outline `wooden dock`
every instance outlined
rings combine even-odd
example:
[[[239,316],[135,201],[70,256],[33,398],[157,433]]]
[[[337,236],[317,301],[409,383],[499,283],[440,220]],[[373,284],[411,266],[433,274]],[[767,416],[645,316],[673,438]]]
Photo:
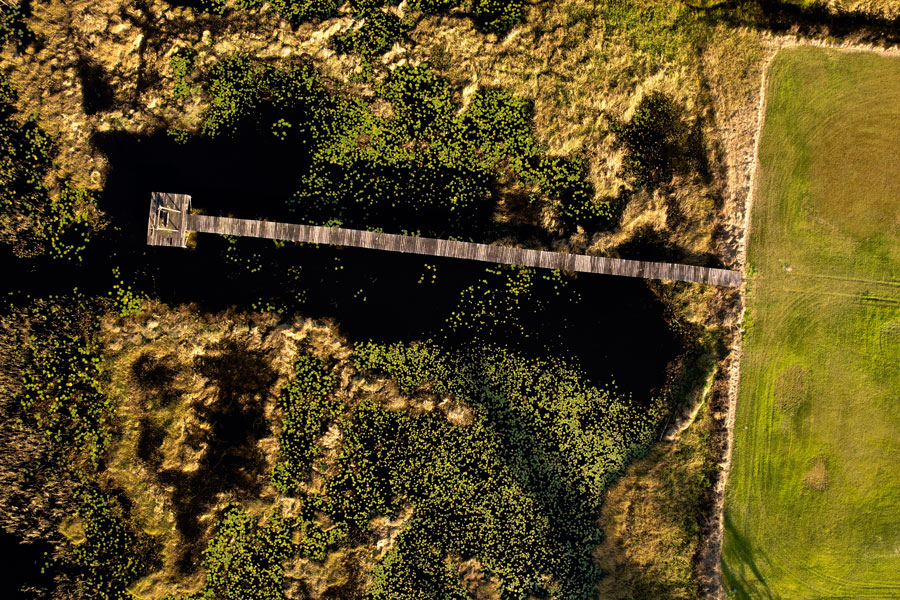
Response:
[[[730,287],[739,287],[743,278],[739,271],[676,264],[640,261],[517,248],[448,240],[337,228],[210,216],[185,213],[178,244],[170,243],[156,245],[184,245],[184,232],[187,231],[362,248],[507,264],[601,274],[699,283]],[[148,234],[148,244],[154,244]],[[151,228],[154,213],[151,209]]]

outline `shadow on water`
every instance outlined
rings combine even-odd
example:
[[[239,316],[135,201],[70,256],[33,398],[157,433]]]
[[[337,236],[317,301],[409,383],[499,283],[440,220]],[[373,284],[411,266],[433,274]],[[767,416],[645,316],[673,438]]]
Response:
[[[34,280],[18,287],[40,292],[71,290],[74,284],[87,294],[105,294],[112,285],[111,269],[118,266],[126,283],[167,303],[194,302],[201,310],[214,311],[233,306],[246,310],[269,309],[335,319],[350,340],[407,341],[439,336],[451,314],[458,309],[461,292],[484,281],[490,264],[366,250],[298,244],[277,245],[271,241],[245,238],[235,241],[220,236],[200,234],[193,250],[146,246],[146,226],[151,191],[190,193],[196,206],[214,214],[297,222],[285,203],[296,188],[306,162],[304,150],[257,139],[202,139],[179,145],[163,134],[147,138],[108,134],[94,140],[111,162],[106,187],[97,201],[112,223],[102,237],[92,243],[81,265],[43,266],[25,274]],[[603,384],[614,379],[619,387],[642,400],[665,382],[665,366],[679,352],[679,341],[666,324],[663,307],[643,281],[627,278],[585,275],[566,277],[565,293],[556,296],[550,287],[534,287],[542,296],[520,315],[521,327],[494,331],[488,340],[535,356],[566,355],[580,364],[592,379]]]
[[[51,552],[53,546],[46,542],[30,543],[23,543],[18,537],[0,529],[0,552],[4,558],[5,576],[0,587],[0,596],[7,598],[35,598],[42,597],[35,588],[43,588],[47,582],[46,577],[42,572],[42,568],[46,561],[45,554]]]

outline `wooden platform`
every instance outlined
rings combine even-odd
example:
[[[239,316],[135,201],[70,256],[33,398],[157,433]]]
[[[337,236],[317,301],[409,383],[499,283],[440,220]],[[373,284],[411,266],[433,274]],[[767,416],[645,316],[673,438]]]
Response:
[[[151,196],[147,236],[148,245],[176,247],[185,247],[185,240],[188,211],[190,210],[191,197],[183,194],[177,194],[153,192]]]
[[[592,273],[654,279],[691,282],[730,287],[739,287],[742,280],[741,272],[736,271],[678,264],[638,261],[498,246],[484,244],[326,227],[186,214],[185,229],[189,231],[344,246],[509,264]]]

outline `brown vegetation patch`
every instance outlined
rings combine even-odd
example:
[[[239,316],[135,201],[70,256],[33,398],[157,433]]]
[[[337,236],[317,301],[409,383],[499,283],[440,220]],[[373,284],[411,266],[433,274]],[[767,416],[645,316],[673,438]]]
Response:
[[[893,355],[900,355],[900,320],[888,322],[882,325],[879,332],[879,339],[880,351],[889,357]]]
[[[275,402],[281,388],[292,374],[292,364],[298,351],[313,351],[343,366],[341,381],[350,382],[347,360],[349,350],[330,325],[302,318],[287,324],[279,322],[277,316],[228,312],[216,315],[198,313],[193,306],[174,307],[147,303],[143,313],[124,318],[108,318],[101,325],[111,393],[119,407],[120,427],[111,447],[107,476],[127,494],[140,527],[158,539],[163,550],[163,568],[136,584],[136,592],[156,598],[166,593],[196,589],[202,580],[198,569],[200,554],[221,509],[230,501],[243,502],[253,514],[264,515],[278,499],[268,480],[278,452]],[[335,431],[323,443],[334,446]]]
[[[495,576],[488,576],[484,571],[482,563],[476,559],[471,559],[463,561],[457,557],[453,557],[450,561],[455,567],[459,574],[461,584],[468,592],[471,598],[478,600],[496,600],[499,596],[499,585]]]
[[[825,457],[821,456],[813,459],[810,471],[804,476],[803,481],[804,486],[808,489],[821,492],[826,490],[828,486],[828,477],[826,461]]]

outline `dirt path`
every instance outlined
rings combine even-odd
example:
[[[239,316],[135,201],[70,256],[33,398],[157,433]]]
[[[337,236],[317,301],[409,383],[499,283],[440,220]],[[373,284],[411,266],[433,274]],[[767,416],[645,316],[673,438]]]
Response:
[[[759,91],[751,97],[730,121],[729,126],[733,133],[739,134],[752,128],[752,134],[738,138],[732,137],[732,143],[726,145],[726,161],[729,169],[727,192],[730,214],[724,238],[731,241],[727,250],[735,259],[735,268],[746,273],[748,240],[752,228],[751,212],[754,199],[760,134],[765,121],[766,98],[770,65],[780,50],[793,47],[808,46],[834,49],[849,52],[873,52],[885,56],[900,57],[900,47],[885,48],[871,45],[847,43],[834,43],[822,40],[803,39],[796,36],[770,36],[763,38],[764,58]],[[723,537],[725,492],[731,465],[733,446],[733,437],[742,353],[742,330],[746,300],[746,277],[732,305],[725,298],[723,310],[731,313],[722,320],[730,326],[731,341],[728,354],[723,361],[721,373],[714,385],[711,401],[714,413],[720,422],[720,474],[714,488],[710,519],[707,525],[697,567],[704,597],[717,600],[726,599],[722,581],[721,560]]]

